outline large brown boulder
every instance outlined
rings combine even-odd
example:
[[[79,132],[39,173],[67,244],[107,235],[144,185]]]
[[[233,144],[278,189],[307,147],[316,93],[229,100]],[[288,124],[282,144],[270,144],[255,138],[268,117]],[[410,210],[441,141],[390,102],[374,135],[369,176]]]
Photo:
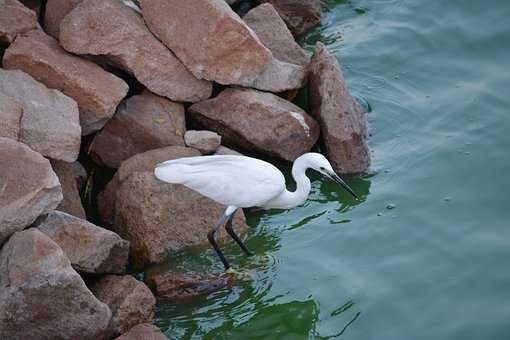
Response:
[[[0,93],[11,97],[19,103],[23,108],[21,141],[43,155],[54,159],[72,162],[77,159],[81,141],[81,128],[79,122],[79,114],[78,107],[75,101],[56,90],[50,89],[27,74],[18,70],[6,70],[0,69]]]
[[[92,156],[100,163],[112,168],[118,168],[123,161],[136,154],[157,148],[173,145],[184,145],[185,117],[183,105],[145,91],[140,95],[134,96],[122,102],[115,115],[95,137],[89,149]]]
[[[32,224],[39,215],[47,213],[56,208],[62,199],[62,193],[59,181],[52,169],[49,161],[23,144],[7,138],[0,138],[0,246],[12,234]]]
[[[46,7],[44,19],[44,30],[56,39],[60,38],[59,37],[60,29],[60,24],[64,17],[78,5],[78,4],[84,0],[46,0]]]
[[[181,185],[170,184],[159,181],[154,177],[153,172],[133,173],[125,182],[123,182],[116,196],[115,218],[113,228],[119,235],[131,241],[131,254],[132,262],[138,267],[151,263],[163,262],[167,254],[178,251],[188,246],[207,244],[207,232],[216,224],[226,207],[219,204]],[[239,211],[234,219],[235,226],[243,232],[247,228],[243,212]],[[220,239],[225,237],[226,233],[222,227],[218,235]]]
[[[329,54],[325,46],[318,42],[310,66],[310,91],[309,97],[312,115],[317,118],[320,123],[327,156],[336,172],[345,174],[365,172],[370,164],[370,153],[366,141],[368,136],[367,129],[367,114],[363,108],[349,92],[342,75],[340,67],[335,57]]]
[[[292,34],[287,27],[285,23],[281,18],[275,8],[269,2],[258,6],[249,11],[243,18],[247,25],[254,31],[265,46],[270,49],[274,57],[281,61],[306,67],[310,59],[303,49],[296,43]]]
[[[113,224],[115,205],[116,193],[121,184],[132,174],[136,172],[143,172],[152,171],[158,163],[168,160],[185,157],[200,156],[200,152],[196,149],[179,146],[171,146],[152,150],[138,154],[128,159],[123,162],[111,181],[109,182],[104,191],[99,194],[97,199],[98,203],[98,212],[104,224],[109,225]]]
[[[34,30],[17,37],[13,44],[6,50],[3,60],[4,69],[19,69],[29,74],[34,78],[50,88],[57,89],[69,97],[75,100],[78,105],[80,113],[80,121],[83,135],[87,135],[101,129],[104,125],[113,115],[118,104],[127,94],[129,87],[123,80],[105,71],[100,67],[92,62],[68,53],[59,46],[57,41],[40,30]]]
[[[147,28],[142,18],[133,10],[118,0],[84,0],[68,13],[61,23],[59,40],[64,49],[72,53],[104,57],[109,63],[130,73],[151,91],[157,94],[176,101],[195,102],[208,98],[211,94],[212,83],[195,78],[177,58],[162,44],[151,33]],[[170,22],[170,18],[166,18],[166,23]],[[193,40],[188,34],[187,39]],[[194,44],[199,40],[194,40]]]
[[[92,291],[97,298],[108,305],[112,312],[112,318],[110,327],[115,335],[123,334],[133,327],[141,323],[151,323],[154,317],[156,304],[156,300],[150,289],[142,282],[129,275],[122,276],[112,275],[107,275],[94,284],[91,288]]]
[[[1,250],[0,255],[0,339],[103,339],[107,337],[106,333],[111,316],[108,306],[96,299],[86,286],[82,279],[73,269],[69,261],[59,246],[47,236],[34,228],[14,234]]]
[[[322,3],[322,0],[264,0],[264,2],[268,2],[273,5],[294,35],[298,35],[319,24],[320,24],[322,11],[321,7]]]
[[[222,0],[140,0],[144,19],[152,32],[167,46],[173,51],[176,55],[197,78],[212,80],[222,84],[242,84],[254,81],[272,59],[271,53],[235,12]]]
[[[81,201],[80,192],[83,182],[87,179],[87,174],[82,165],[78,162],[71,163],[60,161],[51,161],[52,167],[59,179],[62,189],[63,195],[63,199],[57,208],[57,210],[70,214],[83,219],[86,219],[86,214]]]
[[[278,157],[288,161],[292,161],[302,154],[310,150],[317,140],[319,135],[319,128],[315,120],[295,105],[273,94],[254,90],[229,88],[220,93],[217,97],[192,105],[189,109],[193,118],[203,125],[219,133],[222,137],[225,144],[244,151],[261,153],[273,157]]]
[[[17,35],[39,27],[36,14],[34,11],[24,6],[23,4],[16,0],[0,0],[0,43],[11,43],[15,39]]]
[[[160,329],[155,326],[151,324],[146,323],[144,324],[140,324],[132,328],[128,332],[117,338],[114,340],[168,340],[168,338],[162,333]]]
[[[10,138],[17,141],[20,139],[21,121],[23,113],[23,109],[21,105],[12,98],[7,96],[0,93],[0,137]]]
[[[90,273],[112,273],[117,274],[124,273],[128,262],[129,248],[129,242],[122,239],[115,233],[97,226],[84,220],[59,211],[54,211],[38,219],[35,225],[39,230],[48,236],[61,247],[75,269],[81,272]]]

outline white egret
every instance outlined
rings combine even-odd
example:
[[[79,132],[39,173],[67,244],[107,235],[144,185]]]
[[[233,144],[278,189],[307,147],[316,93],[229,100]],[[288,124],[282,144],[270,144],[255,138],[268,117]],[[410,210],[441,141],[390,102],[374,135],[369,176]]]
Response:
[[[295,160],[292,169],[292,175],[296,183],[296,190],[292,192],[287,190],[284,177],[280,170],[268,162],[249,157],[236,155],[217,155],[182,158],[164,162],[157,165],[154,172],[157,179],[168,183],[181,184],[227,207],[217,224],[208,232],[208,239],[227,270],[230,266],[214,239],[215,232],[223,225],[228,233],[240,247],[247,256],[252,254],[232,229],[232,221],[235,211],[240,208],[259,207],[265,209],[287,209],[295,207],[303,203],[308,197],[311,187],[311,183],[305,172],[310,168],[335,181],[356,198],[355,193],[333,170],[328,160],[322,155],[318,153],[306,153]]]

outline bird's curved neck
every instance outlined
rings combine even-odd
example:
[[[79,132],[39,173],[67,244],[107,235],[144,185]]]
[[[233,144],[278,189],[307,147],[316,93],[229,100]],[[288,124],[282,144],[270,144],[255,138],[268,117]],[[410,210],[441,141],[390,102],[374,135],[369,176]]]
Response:
[[[273,208],[282,209],[286,209],[294,207],[299,205],[305,202],[310,192],[311,188],[311,183],[305,172],[307,168],[305,164],[298,159],[294,163],[292,169],[292,175],[296,184],[296,190],[292,192],[287,190],[286,190],[274,200],[270,202],[268,207]]]

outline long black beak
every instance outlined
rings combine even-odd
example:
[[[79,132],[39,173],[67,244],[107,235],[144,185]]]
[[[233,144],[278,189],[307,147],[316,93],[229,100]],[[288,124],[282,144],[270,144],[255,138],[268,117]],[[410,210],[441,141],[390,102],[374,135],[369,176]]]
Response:
[[[333,172],[328,172],[329,177],[332,179],[341,186],[347,191],[354,197],[357,199],[359,199],[355,192],[335,173]]]

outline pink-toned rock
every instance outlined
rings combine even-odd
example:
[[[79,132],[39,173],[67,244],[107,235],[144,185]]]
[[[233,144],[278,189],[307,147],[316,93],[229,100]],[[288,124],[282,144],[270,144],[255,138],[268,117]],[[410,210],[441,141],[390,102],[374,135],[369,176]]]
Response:
[[[294,35],[298,35],[303,33],[309,29],[320,24],[322,11],[321,6],[323,1],[319,0],[264,0],[264,2],[268,2],[273,5]]]
[[[75,269],[81,272],[90,273],[112,273],[119,274],[125,272],[128,261],[129,249],[129,242],[122,239],[113,232],[99,227],[87,221],[59,211],[54,211],[38,219],[35,225],[42,232],[48,236],[61,247]]]
[[[217,150],[216,149],[215,155],[242,155],[241,153],[227,147],[220,145]]]
[[[254,31],[265,46],[270,49],[274,57],[279,60],[288,63],[299,65],[306,67],[310,59],[303,49],[296,43],[292,34],[288,29],[285,23],[271,4],[265,3],[254,8],[247,13],[243,18],[247,25]]]
[[[21,138],[20,137],[21,121],[23,113],[23,109],[21,105],[12,98],[7,96],[0,93],[0,137],[10,138],[17,141]]]
[[[216,133],[212,131],[202,130],[190,130],[185,133],[184,138],[186,146],[194,148],[198,150],[203,154],[206,155],[214,153],[221,144],[221,136]]]
[[[212,83],[195,78],[177,58],[162,44],[155,38],[147,28],[143,20],[134,10],[117,0],[84,0],[68,13],[61,23],[59,39],[62,46],[69,52],[104,57],[109,63],[130,73],[151,91],[157,94],[176,101],[195,102],[208,98],[212,91]],[[171,19],[167,17],[166,24]]]
[[[163,261],[169,253],[178,251],[188,246],[207,244],[207,233],[224,211],[225,207],[181,185],[175,185],[161,182],[156,179],[152,172],[135,173],[122,183],[116,195],[115,220],[112,229],[122,237],[131,241],[131,263],[138,267]],[[243,232],[247,229],[244,216],[240,210],[234,219],[234,225]],[[223,239],[227,233],[223,230],[219,230],[219,237]]]
[[[19,232],[13,235],[0,251],[0,339],[80,339],[87,340],[104,339],[108,337],[107,332],[111,314],[107,305],[96,299],[86,286],[82,279],[73,269],[69,261],[60,247],[47,236],[34,228]]]
[[[264,91],[274,92],[277,93],[301,88],[304,84],[306,80],[306,69],[302,66],[284,62],[277,59],[273,58],[266,68],[263,71],[255,80],[246,82],[244,81],[239,82],[239,85],[258,89]]]
[[[150,289],[142,282],[129,275],[122,276],[112,275],[107,275],[94,284],[91,289],[95,296],[101,301],[107,304],[110,308],[112,312],[112,318],[110,327],[113,331],[114,335],[119,335],[126,332],[138,324],[152,322],[154,316],[156,304],[156,300]]]
[[[319,135],[319,128],[315,120],[295,105],[273,94],[254,90],[229,88],[220,93],[217,97],[195,104],[189,108],[193,118],[203,125],[219,133],[227,146],[232,146],[239,150],[261,153],[273,157],[278,157],[288,161],[292,161],[302,154],[310,150],[317,140]]]
[[[184,109],[183,105],[155,95],[145,90],[141,95],[133,96],[121,103],[115,115],[95,137],[89,149],[92,156],[100,163],[112,168],[118,168],[122,162],[132,156],[149,150],[172,145],[184,145],[185,121]]]
[[[51,161],[52,167],[58,177],[62,187],[63,199],[57,208],[57,210],[73,215],[82,219],[86,219],[86,214],[83,207],[80,195],[81,184],[85,181],[87,175],[85,170],[81,164],[77,162],[70,163],[61,161]]]
[[[126,333],[115,339],[118,340],[168,340],[168,338],[162,333],[160,329],[155,326],[151,324],[140,324],[132,328]]]
[[[128,159],[123,162],[113,178],[108,184],[103,192],[99,194],[97,199],[98,203],[98,212],[103,222],[107,225],[113,224],[115,205],[115,201],[116,193],[120,185],[132,174],[136,172],[143,172],[152,171],[158,163],[168,160],[185,157],[200,156],[200,152],[198,150],[181,146],[171,146],[163,148],[151,150],[143,153],[138,154]]]
[[[146,274],[145,281],[147,284],[155,293],[158,298],[173,301],[178,301],[185,300],[201,296],[207,295],[230,286],[233,282],[233,277],[230,275],[211,275],[195,273],[174,273],[173,272],[160,274]]]
[[[0,69],[0,93],[11,97],[23,107],[22,128],[21,141],[43,155],[54,159],[72,162],[77,159],[81,142],[81,128],[79,122],[79,116],[78,107],[75,101],[56,90],[49,89],[43,84],[37,81],[27,74],[18,70],[6,70]]]
[[[0,246],[13,233],[23,229],[32,224],[39,215],[47,213],[56,208],[62,199],[61,187],[57,177],[51,167],[49,161],[23,144],[7,138],[0,138]]]
[[[82,0],[47,0],[45,13],[44,20],[44,28],[47,33],[57,39],[59,38],[60,28],[60,24],[64,17],[76,7]]]
[[[101,129],[104,125],[113,115],[118,104],[127,94],[129,87],[123,80],[105,71],[100,67],[92,62],[68,53],[59,46],[57,41],[40,30],[34,30],[18,36],[6,51],[3,61],[4,69],[20,69],[50,88],[57,89],[77,102],[80,113],[80,121],[83,136]]]
[[[144,18],[152,32],[167,46],[168,46],[197,78],[212,80],[222,84],[243,84],[253,82],[266,67],[272,58],[271,52],[267,49],[232,9],[222,0],[144,0],[140,1]]]
[[[7,43],[11,43],[15,39],[17,35],[39,27],[36,14],[34,11],[24,6],[23,4],[16,0],[0,0],[0,42]]]
[[[345,174],[366,172],[370,164],[370,153],[366,141],[368,136],[367,129],[367,114],[363,108],[349,92],[342,75],[340,67],[335,57],[329,54],[325,46],[321,43],[317,43],[310,65],[310,92],[309,96],[312,115],[317,118],[321,126],[322,134],[328,158],[336,172]]]

